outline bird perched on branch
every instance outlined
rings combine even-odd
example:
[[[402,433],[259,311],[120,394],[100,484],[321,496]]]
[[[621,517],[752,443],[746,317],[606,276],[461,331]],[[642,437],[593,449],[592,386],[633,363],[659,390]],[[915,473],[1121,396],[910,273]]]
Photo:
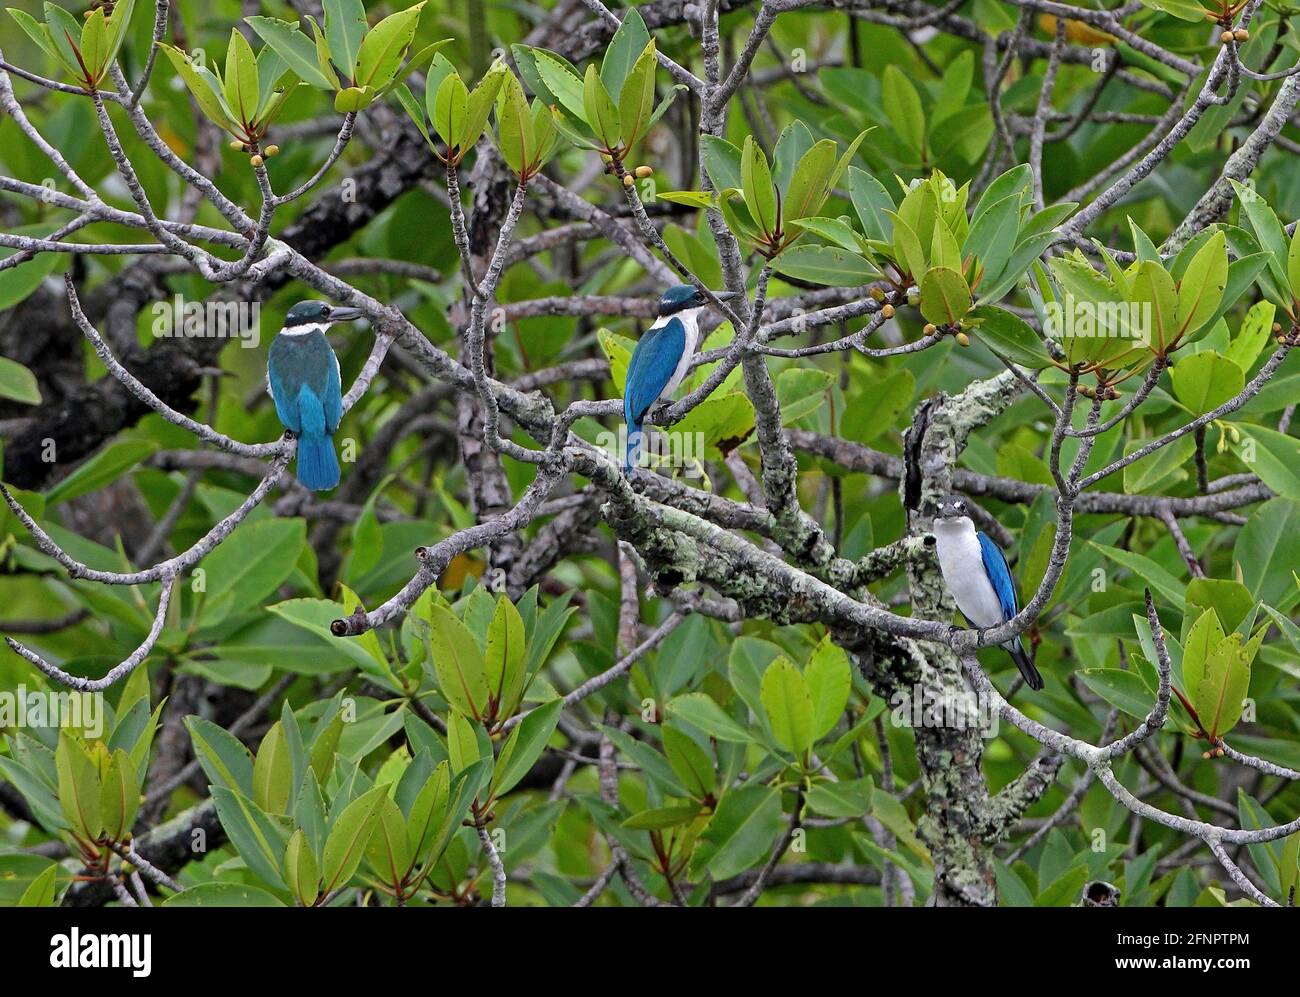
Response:
[[[624,388],[624,412],[627,436],[624,470],[628,474],[638,462],[643,449],[643,422],[650,409],[658,400],[670,397],[680,384],[688,371],[699,340],[698,314],[710,302],[698,289],[688,283],[668,288],[660,298],[658,317],[637,343],[629,363]],[[734,296],[734,292],[719,292],[716,297],[724,301]]]
[[[341,474],[332,439],[342,417],[342,393],[338,361],[325,335],[325,330],[332,324],[362,317],[357,308],[332,306],[322,301],[302,301],[290,308],[283,327],[273,340],[268,353],[267,384],[281,422],[298,440],[296,477],[303,486],[312,490],[329,490],[338,485]]]
[[[983,532],[975,530],[964,498],[953,497],[941,502],[933,527],[941,572],[957,606],[970,624],[980,629],[992,628],[1011,620],[1019,610],[1015,583],[1004,555],[995,542]],[[1043,688],[1043,681],[1018,636],[1002,645],[1008,652],[1030,688],[1036,691]]]

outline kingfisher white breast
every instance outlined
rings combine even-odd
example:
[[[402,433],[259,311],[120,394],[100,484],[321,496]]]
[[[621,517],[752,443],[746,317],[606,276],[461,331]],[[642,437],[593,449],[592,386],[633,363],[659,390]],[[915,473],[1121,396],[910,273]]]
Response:
[[[948,520],[936,519],[933,528],[941,571],[958,608],[971,624],[982,630],[1004,623],[1001,603],[984,567],[982,550],[972,521],[967,516]]]

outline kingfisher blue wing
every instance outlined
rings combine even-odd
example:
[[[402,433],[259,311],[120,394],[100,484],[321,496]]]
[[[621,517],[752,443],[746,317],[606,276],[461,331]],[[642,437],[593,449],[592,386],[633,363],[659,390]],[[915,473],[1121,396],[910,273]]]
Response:
[[[652,327],[638,341],[629,364],[624,392],[624,414],[629,430],[639,430],[643,419],[670,381],[686,346],[686,333],[682,322],[674,317],[660,326]]]
[[[337,359],[324,334],[320,332],[302,336],[278,336],[272,341],[268,354],[268,385],[275,403],[278,416],[285,427],[300,435],[303,431],[300,403],[304,389],[317,400],[315,406],[324,414],[324,429],[331,434],[336,430],[342,415],[341,383]]]
[[[337,357],[330,349],[332,362],[328,370],[324,392],[322,396],[322,405],[326,422],[327,431],[332,435],[337,430],[342,417],[342,403],[341,378]]]
[[[981,530],[977,535],[981,550],[983,565],[1000,603],[1004,621],[1009,620],[1018,613],[1018,601],[1014,582],[1004,555],[996,543]]]
[[[996,543],[981,530],[976,534],[980,545],[983,565],[1000,603],[1004,622],[1011,620],[1019,611],[1018,600],[1014,581],[1004,555]],[[1043,688],[1043,680],[1025,649],[1019,635],[1004,645],[1030,688],[1036,691]]]

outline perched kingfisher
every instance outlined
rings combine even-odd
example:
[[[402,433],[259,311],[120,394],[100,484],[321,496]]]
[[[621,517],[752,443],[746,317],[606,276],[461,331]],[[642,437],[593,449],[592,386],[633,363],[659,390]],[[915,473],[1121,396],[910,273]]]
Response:
[[[306,488],[319,491],[335,488],[340,481],[340,469],[332,440],[342,416],[342,393],[338,360],[325,336],[325,330],[332,324],[362,317],[357,308],[332,306],[324,302],[308,300],[297,303],[287,313],[284,326],[272,341],[268,354],[267,388],[274,401],[279,420],[298,438],[296,479]]]
[[[660,298],[657,319],[639,340],[630,359],[625,381],[624,410],[627,438],[624,472],[629,473],[637,464],[643,448],[643,420],[657,400],[669,398],[679,386],[688,371],[699,340],[698,314],[709,302],[697,288],[686,283],[668,288]],[[733,297],[735,292],[721,292],[716,295],[721,301]]]
[[[995,542],[982,531],[976,531],[964,499],[952,496],[940,504],[933,526],[941,572],[957,606],[970,624],[980,629],[992,628],[1011,620],[1019,610],[1015,584],[1004,555]],[[1018,636],[1003,644],[1030,688],[1036,691],[1043,688],[1043,681]]]

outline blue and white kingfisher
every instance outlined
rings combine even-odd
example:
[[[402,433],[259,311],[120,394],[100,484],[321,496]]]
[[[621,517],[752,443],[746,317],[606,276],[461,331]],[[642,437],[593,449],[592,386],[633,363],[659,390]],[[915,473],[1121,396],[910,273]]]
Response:
[[[338,360],[325,335],[325,330],[333,323],[357,319],[363,314],[356,308],[331,306],[324,302],[308,300],[297,303],[287,313],[284,326],[272,341],[268,354],[267,388],[274,401],[279,420],[298,438],[296,479],[306,488],[317,491],[333,489],[340,482],[340,470],[332,439],[342,417],[341,381]]]
[[[643,421],[651,408],[658,400],[669,398],[679,386],[689,369],[699,341],[698,314],[709,302],[695,286],[682,284],[668,288],[660,298],[657,319],[638,341],[629,363],[624,388],[624,412],[627,436],[624,472],[629,473],[638,463],[643,447]],[[721,301],[733,297],[735,292],[721,292],[716,295]]]
[[[941,572],[958,608],[970,624],[979,629],[989,629],[1011,620],[1019,610],[1015,583],[1004,555],[995,542],[982,531],[976,531],[963,498],[952,497],[940,503],[933,527]],[[1043,680],[1018,636],[1002,645],[1009,653],[1028,686],[1035,691],[1043,689]]]

